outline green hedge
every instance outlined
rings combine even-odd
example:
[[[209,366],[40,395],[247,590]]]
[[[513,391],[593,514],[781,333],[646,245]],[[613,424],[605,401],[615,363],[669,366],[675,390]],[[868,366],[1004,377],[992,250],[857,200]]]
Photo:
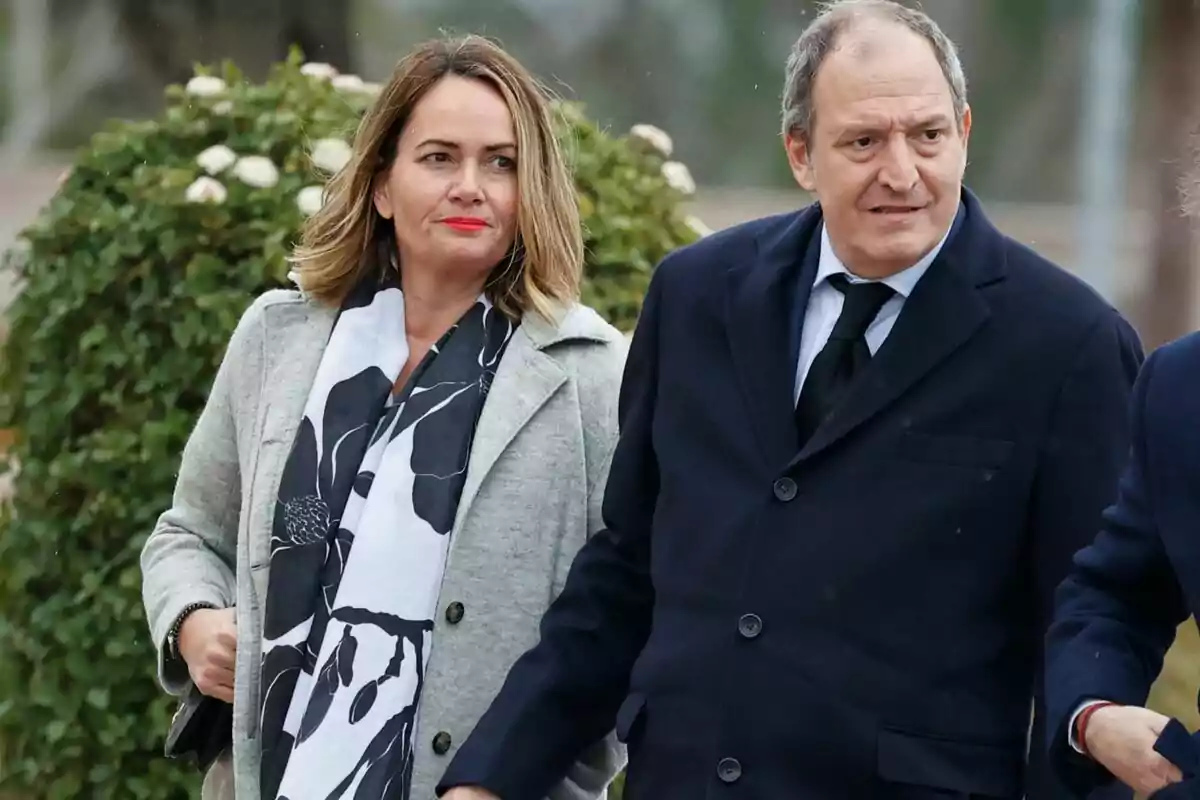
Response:
[[[155,120],[113,123],[81,152],[60,190],[5,260],[23,279],[24,289],[9,311],[10,334],[0,355],[0,427],[17,429],[15,498],[0,510],[0,792],[45,799],[194,797],[198,776],[160,757],[171,706],[154,682],[154,659],[140,599],[139,551],[157,516],[170,502],[177,462],[235,323],[252,298],[268,288],[287,285],[285,257],[303,219],[302,204],[321,190],[310,147],[337,155],[376,89],[351,76],[330,77],[295,54],[262,84],[247,83],[232,65],[169,90],[166,111]],[[653,265],[669,250],[696,238],[696,223],[682,212],[689,179],[683,166],[665,161],[670,144],[653,128],[618,137],[603,132],[575,105],[562,105],[562,135],[572,154],[588,242],[586,299],[621,328],[631,326]],[[195,202],[199,194],[221,202]]]

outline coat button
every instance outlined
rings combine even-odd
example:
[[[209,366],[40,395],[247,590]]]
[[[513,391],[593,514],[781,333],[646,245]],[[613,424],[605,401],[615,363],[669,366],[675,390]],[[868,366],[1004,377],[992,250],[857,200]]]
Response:
[[[797,496],[797,486],[794,480],[789,477],[783,477],[776,480],[773,485],[773,489],[775,497],[782,502],[790,502]]]
[[[742,774],[742,766],[738,760],[733,758],[722,758],[718,764],[717,771],[718,778],[723,782],[727,784],[731,784],[739,780]]]
[[[441,731],[434,736],[432,742],[432,748],[437,755],[444,755],[450,750],[452,743],[452,739],[449,733]]]
[[[460,602],[456,601],[450,603],[447,607],[445,613],[446,620],[451,624],[458,624],[463,618],[465,611],[465,606]]]
[[[738,624],[738,630],[741,636],[747,639],[753,639],[760,635],[763,624],[762,620],[758,615],[752,614],[746,614],[740,617]]]

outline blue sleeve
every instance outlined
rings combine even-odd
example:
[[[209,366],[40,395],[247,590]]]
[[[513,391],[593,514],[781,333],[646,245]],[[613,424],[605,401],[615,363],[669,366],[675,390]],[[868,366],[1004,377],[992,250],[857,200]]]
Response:
[[[1188,614],[1184,598],[1163,546],[1155,513],[1153,469],[1147,430],[1154,417],[1157,397],[1155,390],[1161,350],[1149,357],[1135,384],[1130,418],[1131,446],[1115,502],[1105,513],[1101,530],[1094,541],[1075,555],[1069,575],[1057,590],[1054,620],[1047,634],[1045,666],[1050,758],[1063,782],[1080,795],[1112,779],[1105,770],[1070,747],[1067,727],[1075,709],[1085,699],[1101,699],[1126,704],[1143,704],[1174,639],[1175,630]]]

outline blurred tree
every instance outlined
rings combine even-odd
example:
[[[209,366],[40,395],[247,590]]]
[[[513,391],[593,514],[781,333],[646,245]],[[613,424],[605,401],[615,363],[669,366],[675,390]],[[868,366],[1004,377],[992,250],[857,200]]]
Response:
[[[1153,209],[1152,260],[1140,328],[1147,350],[1191,331],[1193,302],[1196,291],[1194,272],[1194,222],[1183,213],[1181,183],[1192,171],[1196,158],[1192,140],[1192,128],[1200,108],[1196,99],[1200,84],[1195,44],[1200,36],[1200,5],[1194,0],[1162,0],[1154,6],[1152,22],[1155,43],[1153,73],[1156,107],[1152,132],[1163,148],[1156,162],[1156,205]]]
[[[123,52],[118,42],[116,15],[109,4],[92,0],[13,0],[2,15],[11,32],[0,32],[0,50],[8,46],[6,123],[0,138],[0,157],[18,164],[28,159],[45,136],[73,115],[88,96],[120,72],[123,62]]]
[[[974,123],[968,179],[972,186],[992,199],[1070,202],[1069,187],[1074,186],[1075,136],[1081,72],[1085,54],[1082,24],[1087,18],[1087,5],[1079,0],[1048,2],[1041,0],[1006,0],[982,4],[973,20],[977,31],[971,49],[962,53],[968,74]]]
[[[563,93],[586,101],[590,115],[618,130],[634,122],[652,122],[671,131],[680,157],[695,165],[696,178],[704,184],[792,186],[778,140],[778,103],[787,49],[816,11],[816,0],[525,0],[89,0],[0,0],[0,20],[19,2],[49,4],[53,34],[50,78],[69,71],[91,79],[57,82],[50,114],[9,114],[46,123],[16,127],[10,138],[31,139],[31,131],[52,130],[51,146],[77,147],[102,119],[112,116],[135,118],[158,113],[163,84],[186,77],[192,64],[231,57],[256,78],[295,41],[310,58],[381,79],[411,43],[444,29],[492,34]],[[959,42],[970,82],[975,122],[968,179],[974,188],[992,200],[1072,202],[1082,71],[1085,67],[1087,3],[1073,0],[903,0],[928,10]],[[91,21],[81,25],[93,35],[81,44],[65,34],[79,21],[91,20],[100,6],[119,10],[121,35],[102,48],[107,33]],[[1130,146],[1141,157],[1159,161],[1158,143],[1148,124],[1149,102],[1141,97],[1130,113],[1140,127]],[[92,68],[100,56],[116,64],[109,69]],[[1148,32],[1144,52],[1155,50],[1154,32]],[[1149,183],[1134,170],[1132,183]]]
[[[714,56],[720,64],[709,79],[707,91],[707,149],[718,167],[713,178],[726,184],[794,186],[779,137],[780,105],[786,60],[792,41],[777,49],[768,35],[777,30],[771,23],[772,11],[767,0],[740,0],[721,5],[721,46]],[[788,39],[794,40],[811,17],[810,8],[802,16],[792,12],[794,32]],[[706,177],[701,170],[697,174]]]
[[[239,64],[246,74],[257,80],[265,76],[270,65],[286,57],[289,46],[299,44],[308,60],[328,62],[344,72],[354,71],[350,24],[351,3],[322,0],[157,0],[153,4],[140,0],[114,0],[123,33],[142,78],[157,91],[167,84],[184,81],[191,75],[194,63],[212,63],[228,58]]]

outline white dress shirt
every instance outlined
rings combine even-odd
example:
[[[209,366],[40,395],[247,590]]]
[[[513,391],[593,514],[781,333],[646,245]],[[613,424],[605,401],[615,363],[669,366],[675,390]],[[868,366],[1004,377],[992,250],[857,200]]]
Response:
[[[849,272],[834,252],[824,224],[821,225],[819,264],[803,323],[794,388],[794,404],[798,400],[803,383],[814,360],[826,343],[842,310],[844,296],[826,280],[834,274],[843,273],[851,283],[869,282]],[[949,228],[934,248],[914,265],[881,280],[896,292],[882,307],[865,332],[865,338],[871,354],[875,354],[892,329],[907,299],[940,251],[949,233]]]

